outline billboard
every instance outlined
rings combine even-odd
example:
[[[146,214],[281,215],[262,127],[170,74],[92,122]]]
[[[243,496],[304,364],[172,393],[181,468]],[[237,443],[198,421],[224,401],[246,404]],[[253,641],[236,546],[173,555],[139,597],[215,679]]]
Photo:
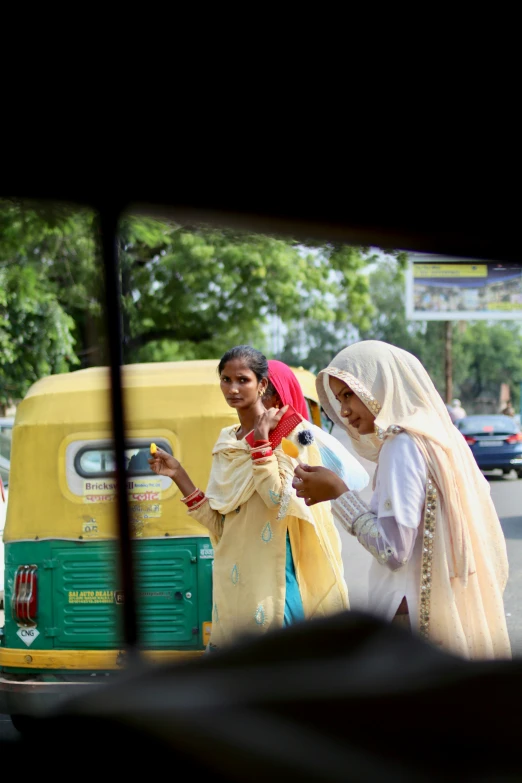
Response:
[[[409,254],[406,282],[406,314],[409,319],[420,320],[505,320],[522,319],[522,264],[489,262],[450,258],[431,255]]]

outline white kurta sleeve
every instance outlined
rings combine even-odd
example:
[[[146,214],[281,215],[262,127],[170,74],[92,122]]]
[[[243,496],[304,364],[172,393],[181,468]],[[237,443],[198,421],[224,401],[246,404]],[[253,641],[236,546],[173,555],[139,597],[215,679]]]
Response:
[[[413,551],[424,507],[426,491],[426,468],[423,458],[412,439],[404,432],[384,443],[379,460],[378,491],[372,500],[373,509],[361,500],[357,492],[348,491],[331,503],[334,516],[349,533],[357,537],[359,541],[379,562],[392,570],[396,570],[408,563]]]

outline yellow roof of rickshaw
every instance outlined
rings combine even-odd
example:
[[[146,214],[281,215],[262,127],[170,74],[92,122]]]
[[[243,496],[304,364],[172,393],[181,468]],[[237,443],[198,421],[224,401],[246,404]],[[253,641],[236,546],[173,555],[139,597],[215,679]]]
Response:
[[[141,388],[206,385],[215,386],[218,382],[217,368],[219,360],[195,360],[191,361],[149,363],[125,365],[123,369],[123,385],[127,388]],[[69,394],[73,392],[82,392],[97,391],[109,388],[110,376],[108,367],[95,367],[46,377],[36,382],[27,393],[26,398],[56,394]],[[302,368],[292,368],[301,385],[304,395],[313,401],[318,402],[314,375],[309,371]]]

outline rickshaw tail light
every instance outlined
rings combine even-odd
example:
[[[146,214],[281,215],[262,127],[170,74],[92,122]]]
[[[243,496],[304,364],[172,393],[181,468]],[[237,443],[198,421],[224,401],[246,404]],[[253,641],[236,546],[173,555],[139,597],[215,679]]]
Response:
[[[14,587],[11,605],[13,619],[20,625],[27,626],[36,626],[37,604],[38,593],[37,580],[37,565],[25,565],[17,568],[14,581]]]

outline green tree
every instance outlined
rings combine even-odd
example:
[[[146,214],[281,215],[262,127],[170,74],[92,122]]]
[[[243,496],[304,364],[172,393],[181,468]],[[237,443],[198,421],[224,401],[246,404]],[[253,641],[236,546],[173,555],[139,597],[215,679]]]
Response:
[[[404,269],[390,257],[380,261],[370,276],[370,297],[375,310],[375,315],[369,328],[361,330],[360,339],[375,339],[387,342],[408,351],[418,357],[427,370],[440,394],[444,397],[445,391],[445,329],[444,322],[432,321],[408,321],[405,312],[405,276]],[[454,387],[456,391],[467,374],[468,360],[467,352],[463,350],[457,334],[453,341]]]
[[[170,222],[128,215],[121,223],[119,236],[123,311],[124,353],[126,362],[169,360],[215,357],[237,342],[251,342],[265,349],[267,320],[275,315],[289,325],[306,318],[319,324],[367,324],[371,313],[365,269],[369,254],[364,250],[336,244],[299,243],[293,240],[201,226],[180,226]],[[9,201],[0,203],[0,265],[15,288],[18,275],[28,290],[24,274],[32,275],[35,308],[41,297],[72,319],[61,325],[75,346],[75,354],[71,351],[72,342],[64,346],[62,362],[48,361],[49,368],[72,366],[78,356],[82,365],[99,364],[107,361],[103,336],[103,277],[97,252],[95,215],[87,211],[60,206],[51,208]],[[27,352],[33,350],[23,338]]]
[[[522,381],[522,336],[519,324],[515,322],[492,322],[480,321],[466,324],[460,337],[462,348],[469,357],[469,366],[467,377],[461,382],[461,393],[463,398],[472,400],[480,397],[498,400],[500,383],[507,383],[510,388],[512,402],[517,409],[520,405],[520,385]]]
[[[292,365],[301,365],[315,371],[323,368],[340,349],[359,339],[376,339],[398,346],[416,355],[427,369],[441,395],[445,394],[445,323],[436,321],[408,321],[405,312],[404,256],[396,254],[377,261],[369,277],[369,297],[374,311],[370,319],[360,319],[358,330],[352,326],[348,311],[344,318],[340,307],[332,320],[321,321],[308,317],[291,325],[286,336],[284,349],[278,358]],[[497,401],[501,382],[509,384],[513,403],[517,408],[520,404],[519,393],[522,376],[522,337],[519,325],[515,322],[460,322],[453,324],[453,382],[454,394],[462,399],[469,412],[473,412],[478,397]]]
[[[315,373],[326,366],[333,357],[343,348],[358,339],[357,332],[341,321],[323,322],[312,319],[305,319],[302,321],[291,325],[286,335],[283,350],[278,354],[277,358],[291,366],[301,366]]]
[[[278,358],[291,365],[300,365],[315,372],[322,368],[343,348],[359,339],[379,339],[396,344],[409,343],[409,350],[416,351],[417,343],[408,333],[404,316],[402,285],[405,257],[403,253],[390,251],[388,262],[377,261],[377,256],[367,248],[350,248],[351,252],[357,254],[356,281],[363,299],[362,311],[357,309],[352,290],[344,292],[343,287],[352,276],[348,269],[336,278],[341,295],[336,302],[335,308],[330,309],[328,319],[303,318],[291,325],[286,335],[284,347]],[[377,265],[377,271],[367,275],[367,269],[370,264]]]
[[[411,351],[423,362],[441,393],[444,389],[444,325],[439,322],[407,322],[404,310],[404,254],[394,253],[379,262],[367,249],[332,243],[304,242],[202,226],[180,226],[170,222],[128,215],[120,225],[124,346],[126,362],[153,361],[215,357],[237,342],[251,342],[266,350],[266,326],[269,318],[277,316],[288,330],[280,359],[316,370],[325,365],[340,348],[356,339],[381,339]],[[90,212],[59,205],[47,206],[5,201],[0,203],[0,405],[20,397],[34,380],[50,372],[64,372],[74,366],[106,363],[103,315],[103,275],[97,249],[95,216]],[[522,371],[521,333],[517,324],[459,323],[454,330],[454,392],[468,402],[485,395],[496,399],[501,381],[510,384],[513,402],[517,405]],[[368,264],[376,264],[368,277]]]
[[[37,284],[31,289],[34,294],[52,296],[58,304],[72,319],[72,333],[75,343],[77,355],[83,364],[99,364],[106,360],[105,344],[103,338],[103,276],[97,250],[94,213],[86,210],[74,209],[66,205],[29,204],[17,201],[2,201],[0,205],[0,268],[9,272],[12,282],[19,273],[22,277],[29,269]]]
[[[519,325],[515,322],[500,323],[483,321],[471,322],[460,321],[453,325],[453,378],[454,394],[462,399],[469,412],[473,412],[474,403],[480,396],[498,401],[500,384],[504,382],[509,384],[514,405],[519,406],[519,391],[522,380],[522,337]],[[445,390],[445,326],[443,322],[433,321],[407,321],[405,311],[405,283],[402,269],[388,260],[380,263],[370,277],[370,297],[376,312],[370,328],[361,330],[360,338],[383,340],[409,351],[418,357],[425,366],[442,396]]]
[[[357,324],[367,323],[370,311],[367,282],[361,271],[365,265],[364,254],[357,249],[334,245],[306,247],[293,241],[262,235],[246,235],[233,231],[200,226],[182,227],[153,220],[129,218],[123,223],[121,232],[122,280],[127,361],[141,361],[216,356],[237,342],[252,342],[262,347],[265,339],[263,329],[269,317],[276,315],[289,324],[303,318],[330,323],[350,304],[351,319]]]
[[[53,373],[65,372],[78,361],[74,353],[73,320],[65,312],[53,294],[47,290],[45,284],[34,268],[28,267],[21,269],[0,269],[0,409],[4,410],[12,401],[22,398],[31,384],[43,376]]]

